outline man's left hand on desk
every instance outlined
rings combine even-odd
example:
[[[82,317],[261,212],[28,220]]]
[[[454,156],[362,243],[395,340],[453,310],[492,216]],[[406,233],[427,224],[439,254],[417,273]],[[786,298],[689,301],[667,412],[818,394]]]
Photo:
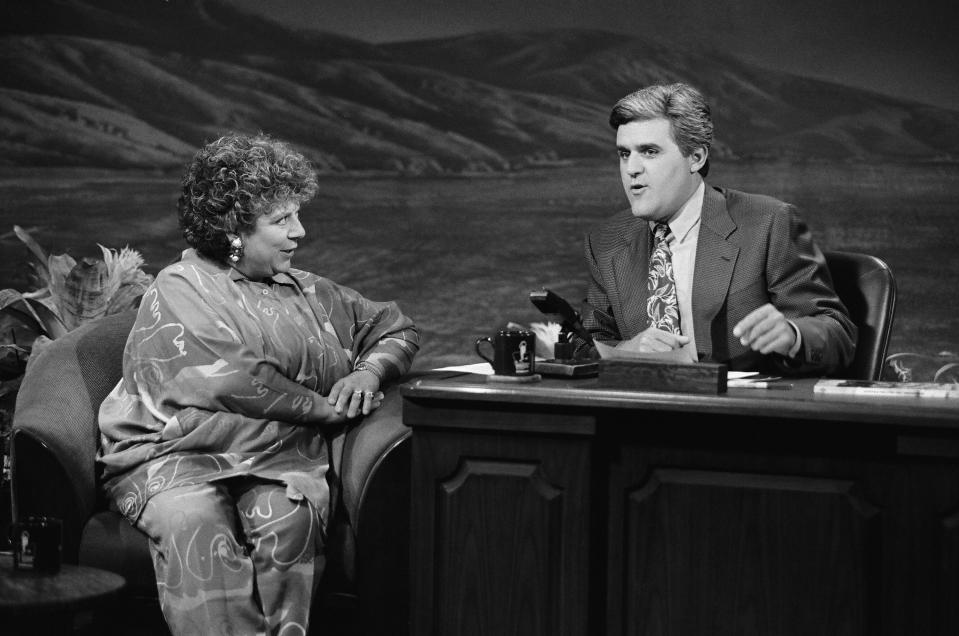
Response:
[[[789,357],[797,342],[798,334],[796,329],[785,317],[782,313],[771,304],[767,303],[750,313],[733,328],[733,335],[740,339],[741,344],[763,354],[777,353]]]

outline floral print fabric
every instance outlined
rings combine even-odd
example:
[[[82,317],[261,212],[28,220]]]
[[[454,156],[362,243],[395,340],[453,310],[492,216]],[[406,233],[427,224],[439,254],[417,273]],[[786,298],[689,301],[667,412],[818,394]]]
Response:
[[[163,615],[173,635],[232,634],[302,636],[308,632],[312,595],[325,567],[319,517],[307,501],[291,502],[280,485],[234,480],[173,488],[150,498],[136,526],[148,536]]]
[[[665,331],[676,334],[681,334],[678,301],[672,266],[671,251],[667,242],[671,232],[668,224],[660,222],[655,225],[653,250],[650,257],[649,269],[647,311],[650,319],[650,326]]]
[[[298,269],[263,282],[248,280],[235,270],[204,258],[187,249],[180,261],[163,269],[145,294],[124,352],[123,377],[100,407],[101,462],[107,492],[130,522],[136,521],[150,497],[171,488],[246,476],[284,483],[292,501],[305,497],[322,514],[327,515],[329,493],[325,478],[328,460],[319,422],[311,414],[316,403],[361,360],[387,381],[408,371],[418,347],[418,331],[393,302],[371,302],[352,289]]]

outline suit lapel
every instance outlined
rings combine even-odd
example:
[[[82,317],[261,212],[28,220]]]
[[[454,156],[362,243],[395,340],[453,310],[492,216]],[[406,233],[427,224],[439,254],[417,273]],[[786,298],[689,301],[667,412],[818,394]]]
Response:
[[[696,255],[692,299],[697,349],[706,356],[712,355],[711,324],[723,305],[728,293],[733,272],[740,248],[726,240],[738,228],[728,213],[724,196],[707,185],[704,198]]]
[[[647,288],[649,252],[649,234],[648,223],[639,219],[629,227],[630,237],[626,245],[610,254],[610,270],[613,274],[614,280],[615,298],[610,297],[615,316],[619,317],[618,326],[625,340],[646,328],[647,324],[646,306],[648,293]]]

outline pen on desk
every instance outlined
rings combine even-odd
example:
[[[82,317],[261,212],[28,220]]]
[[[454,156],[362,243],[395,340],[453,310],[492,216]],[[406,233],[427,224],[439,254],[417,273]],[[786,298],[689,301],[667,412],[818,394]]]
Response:
[[[789,390],[792,388],[792,384],[773,381],[747,381],[741,382],[733,381],[727,384],[728,388],[743,388],[766,389]]]

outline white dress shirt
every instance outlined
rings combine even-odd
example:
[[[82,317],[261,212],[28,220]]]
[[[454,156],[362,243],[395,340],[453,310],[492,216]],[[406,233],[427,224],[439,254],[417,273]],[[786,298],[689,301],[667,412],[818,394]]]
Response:
[[[694,361],[698,359],[695,339],[692,309],[692,290],[700,221],[706,185],[701,181],[698,187],[678,212],[668,223],[671,233],[667,241],[671,254],[674,279],[676,287],[682,334],[689,337],[689,341],[684,347]],[[650,231],[656,223],[650,223]]]

